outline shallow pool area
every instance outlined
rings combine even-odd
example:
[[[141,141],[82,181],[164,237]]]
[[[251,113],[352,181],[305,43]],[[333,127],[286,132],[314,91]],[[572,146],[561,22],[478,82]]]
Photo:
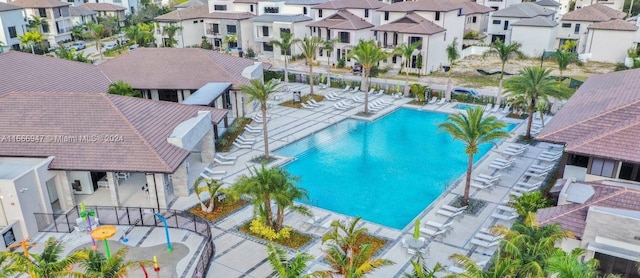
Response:
[[[402,108],[373,122],[345,120],[280,149],[276,153],[297,158],[283,167],[302,179],[298,184],[309,191],[309,200],[304,202],[312,205],[351,216],[361,216],[366,220],[401,230],[434,200],[439,197],[444,190],[465,172],[467,159],[462,142],[455,141],[446,133],[438,132],[438,125],[446,120],[448,114],[421,111]],[[491,148],[493,144],[484,144],[473,160],[479,160]],[[510,130],[516,125],[510,125]]]
[[[455,109],[466,110],[470,108],[477,107],[476,105],[468,104],[456,104],[456,105],[452,107]]]

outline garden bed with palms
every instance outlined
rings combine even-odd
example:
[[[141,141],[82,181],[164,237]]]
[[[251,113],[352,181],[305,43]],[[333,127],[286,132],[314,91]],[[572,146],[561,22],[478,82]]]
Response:
[[[250,236],[266,241],[275,243],[286,247],[295,250],[299,249],[307,244],[312,241],[312,237],[294,230],[289,227],[284,227],[285,228],[289,228],[288,237],[284,238],[280,238],[270,239],[265,236],[258,233],[252,231],[251,228],[252,221],[249,221],[244,224],[238,228],[238,230],[249,236]]]
[[[324,100],[324,96],[315,94],[313,95],[306,95],[301,97],[301,101],[299,102],[293,102],[293,100],[287,101],[280,103],[281,106],[284,106],[294,108],[298,108],[298,109],[302,108],[302,103],[305,103],[313,99],[317,102],[320,102]]]
[[[230,150],[233,145],[233,143],[240,134],[244,131],[244,127],[250,123],[252,119],[243,117],[238,117],[234,121],[222,137],[217,140],[215,145],[216,151],[225,152]]]
[[[196,206],[188,210],[193,214],[203,218],[213,223],[243,208],[249,204],[249,202],[245,200],[241,199],[233,200],[235,199],[227,198],[222,201],[216,200],[219,198],[214,198],[214,210],[211,212],[207,212],[206,209],[204,211],[201,206]]]

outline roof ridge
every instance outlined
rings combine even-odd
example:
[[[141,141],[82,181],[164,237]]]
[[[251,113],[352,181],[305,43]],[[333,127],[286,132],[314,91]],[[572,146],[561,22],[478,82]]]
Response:
[[[539,225],[540,224],[544,224],[550,222],[550,221],[564,216],[577,211],[584,208],[598,203],[605,200],[619,195],[626,192],[629,192],[629,188],[623,187],[621,189],[616,192],[612,193],[614,194],[607,195],[597,200],[580,204],[573,209],[567,211],[563,213],[550,218],[544,221],[540,221]],[[564,206],[568,206],[572,204],[566,204],[568,205],[562,205]],[[558,207],[560,206],[556,206],[556,208]]]
[[[153,146],[151,146],[144,136],[140,133],[138,129],[133,126],[129,120],[120,110],[113,102],[109,96],[118,98],[120,97],[124,98],[128,98],[124,96],[113,96],[109,94],[103,94],[102,97],[106,99],[108,104],[113,108],[117,115],[119,115],[133,131],[139,138],[147,148],[151,150],[152,154],[165,166],[168,171],[174,171],[165,160],[161,157]],[[139,99],[142,100],[144,99]]]
[[[636,104],[640,102],[640,98],[635,101],[619,107],[612,110],[606,110],[603,112],[590,117],[574,123],[572,124],[543,135],[543,136],[540,137],[546,137],[553,134],[560,132],[577,125],[601,116],[607,114],[612,113],[632,105]]]
[[[198,48],[198,51],[202,54],[206,56],[213,64],[216,67],[220,69],[231,78],[238,82],[242,83],[241,80],[237,80],[236,77],[225,68],[219,65],[209,54],[205,53],[204,54],[205,49]],[[221,54],[224,55],[229,55],[227,54]],[[208,51],[210,50],[205,50]]]

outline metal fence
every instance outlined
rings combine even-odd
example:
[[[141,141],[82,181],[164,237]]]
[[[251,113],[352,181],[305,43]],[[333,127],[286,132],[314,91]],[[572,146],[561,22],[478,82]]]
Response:
[[[204,237],[205,241],[197,261],[193,277],[205,277],[211,260],[215,253],[215,248],[212,237],[210,227],[207,221],[195,215],[183,211],[158,209],[152,208],[126,207],[98,206],[86,206],[86,210],[91,211],[95,211],[95,217],[99,219],[100,224],[134,226],[163,227],[163,222],[153,215],[157,213],[163,216],[166,220],[168,227],[188,230],[196,233]],[[38,227],[38,232],[52,232],[69,233],[73,231],[76,225],[76,221],[80,216],[80,210],[77,206],[62,214],[48,213],[34,213]]]

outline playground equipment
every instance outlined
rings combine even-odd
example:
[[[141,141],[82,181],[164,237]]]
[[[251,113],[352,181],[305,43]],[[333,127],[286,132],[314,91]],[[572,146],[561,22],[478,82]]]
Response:
[[[87,221],[87,224],[89,233],[93,232],[92,231],[91,217],[95,216],[95,211],[87,211],[84,202],[82,202],[80,206],[80,217]],[[94,250],[98,249],[94,238],[92,236],[92,249]]]
[[[105,252],[107,259],[111,259],[111,256],[107,239],[111,238],[112,237],[116,234],[117,230],[115,226],[108,225],[104,225],[97,228],[92,231],[91,230],[90,236],[91,234],[92,239],[98,240],[103,240],[105,248]]]

